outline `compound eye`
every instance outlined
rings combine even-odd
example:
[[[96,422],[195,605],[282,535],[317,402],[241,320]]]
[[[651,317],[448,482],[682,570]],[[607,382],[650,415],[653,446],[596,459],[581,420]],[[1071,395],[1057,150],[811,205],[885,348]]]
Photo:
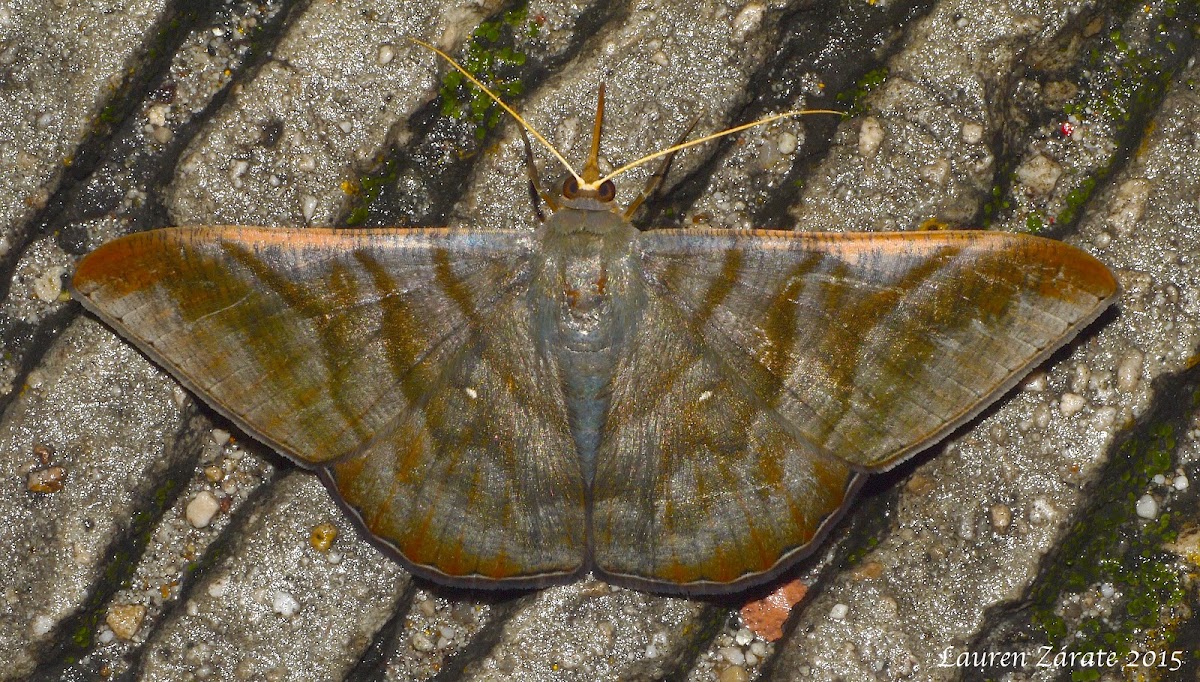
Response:
[[[568,199],[574,199],[578,197],[579,187],[578,183],[574,177],[569,177],[563,182],[562,192],[563,196]]]
[[[598,193],[598,199],[603,202],[612,202],[615,198],[616,191],[614,183],[610,180],[606,180],[599,188]]]

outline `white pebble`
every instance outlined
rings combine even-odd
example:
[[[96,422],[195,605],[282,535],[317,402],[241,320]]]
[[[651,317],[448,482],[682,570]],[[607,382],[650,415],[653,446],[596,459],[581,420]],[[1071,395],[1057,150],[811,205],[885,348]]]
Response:
[[[875,117],[869,116],[864,118],[860,126],[858,145],[860,155],[865,158],[869,159],[874,157],[877,153],[884,137],[884,132],[881,124]]]
[[[844,620],[848,614],[849,606],[842,603],[838,603],[833,606],[830,611],[830,617],[836,620]]]
[[[1086,404],[1084,397],[1075,393],[1065,393],[1060,400],[1059,408],[1064,417],[1070,417],[1080,412]]]
[[[1122,357],[1117,368],[1117,384],[1120,391],[1131,392],[1136,389],[1142,377],[1144,356],[1140,351],[1133,351]]]
[[[1181,491],[1187,490],[1189,486],[1189,479],[1184,475],[1180,475],[1175,478],[1173,482],[1173,486],[1176,490]]]
[[[998,504],[991,506],[990,511],[991,522],[993,529],[999,532],[1004,532],[1011,526],[1012,518],[1011,508],[1003,504]]]
[[[797,136],[791,133],[785,132],[779,136],[777,147],[781,155],[787,156],[792,154],[797,150],[798,140]]]
[[[214,444],[223,447],[231,440],[231,433],[225,429],[215,428],[210,431],[210,438]]]
[[[281,591],[277,591],[274,595],[272,601],[272,609],[277,613],[285,618],[289,618],[295,615],[300,609],[300,605],[294,597],[288,593]]]
[[[220,508],[219,502],[211,492],[206,490],[200,492],[187,504],[185,514],[188,521],[194,528],[202,528],[207,527]]]
[[[1136,512],[1139,517],[1146,519],[1153,519],[1157,517],[1159,509],[1157,501],[1150,494],[1144,494],[1136,503]]]
[[[34,617],[31,623],[31,632],[36,637],[40,637],[45,635],[53,629],[55,623],[53,619],[45,615],[39,615]]]
[[[422,632],[416,632],[412,637],[410,641],[411,645],[416,651],[425,652],[431,651],[434,647],[434,643],[431,638]]]
[[[395,50],[393,46],[386,44],[379,46],[377,53],[377,62],[381,65],[389,64],[395,58]]]
[[[723,647],[718,650],[718,653],[730,663],[734,665],[741,665],[745,663],[745,656],[741,649],[737,647]]]
[[[224,597],[229,590],[229,575],[222,575],[221,577],[209,583],[209,597],[215,597],[218,599]]]
[[[33,284],[34,296],[44,303],[51,303],[57,300],[62,293],[62,279],[66,269],[61,266],[53,266],[48,268],[37,277]]]
[[[734,638],[736,644],[740,646],[745,646],[751,643],[754,638],[753,632],[747,628],[743,627],[738,630]]]
[[[314,196],[305,194],[301,197],[301,211],[303,216],[306,221],[311,221],[318,205],[318,199]]]
[[[983,136],[984,130],[982,126],[976,123],[968,123],[963,125],[961,137],[964,142],[970,144],[974,144],[980,142]]]

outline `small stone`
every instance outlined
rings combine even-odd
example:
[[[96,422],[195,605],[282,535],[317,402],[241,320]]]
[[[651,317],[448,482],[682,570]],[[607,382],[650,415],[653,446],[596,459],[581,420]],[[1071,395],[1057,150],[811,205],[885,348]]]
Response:
[[[36,493],[55,493],[62,489],[66,471],[62,466],[53,466],[48,468],[31,471],[27,476],[27,490]]]
[[[297,161],[297,169],[303,172],[310,172],[316,169],[316,160],[314,156],[310,154],[302,154]]]
[[[663,51],[659,50],[654,53],[650,58],[651,61],[662,67],[667,67],[670,65],[670,61],[667,55]]]
[[[380,65],[386,65],[392,62],[395,57],[395,50],[393,46],[385,43],[378,48],[376,57],[377,61]]]
[[[231,433],[225,429],[215,428],[210,431],[210,438],[214,444],[223,448],[231,439]]]
[[[1189,487],[1189,479],[1184,475],[1178,475],[1173,481],[1173,486],[1176,490],[1181,491],[1186,491]]]
[[[739,666],[744,664],[745,660],[744,652],[738,647],[723,647],[718,650],[718,654],[731,664]]]
[[[1045,155],[1037,154],[1020,165],[1015,172],[1018,181],[1036,195],[1047,195],[1053,190],[1063,171],[1061,166]]]
[[[1080,412],[1085,407],[1086,402],[1083,396],[1075,393],[1065,393],[1060,400],[1059,408],[1064,417],[1070,417]]]
[[[47,303],[56,302],[63,290],[62,285],[62,279],[66,269],[61,266],[53,266],[48,268],[33,281],[33,293],[38,300]]]
[[[43,614],[39,614],[33,618],[30,625],[31,633],[36,637],[40,637],[46,635],[53,629],[55,622],[52,618]]]
[[[792,154],[796,151],[798,143],[797,135],[787,132],[780,134],[778,139],[777,148],[781,155],[787,156]]]
[[[748,35],[758,29],[764,17],[766,9],[762,3],[756,2],[748,2],[733,19],[732,26],[732,41],[738,44],[743,43]]]
[[[731,665],[722,671],[719,678],[719,682],[748,682],[750,678],[749,673],[741,665]]]
[[[1136,501],[1135,510],[1138,516],[1144,519],[1153,519],[1157,517],[1159,509],[1158,503],[1153,496],[1146,494]]]
[[[835,620],[841,621],[845,619],[848,614],[849,606],[843,603],[838,603],[833,606],[830,611],[830,617]]]
[[[1003,504],[997,504],[990,507],[989,512],[993,529],[999,532],[1004,532],[1011,526],[1012,518],[1012,513],[1011,508]]]
[[[146,607],[140,604],[118,604],[110,607],[106,615],[106,623],[116,636],[124,641],[132,638],[140,628],[146,613]]]
[[[749,628],[741,627],[736,633],[734,637],[735,643],[739,646],[745,646],[751,643],[754,638],[754,634]]]
[[[1029,523],[1033,526],[1038,527],[1044,526],[1053,518],[1057,516],[1057,511],[1051,502],[1044,497],[1037,497],[1032,502],[1027,515]]]
[[[309,195],[305,195],[301,197],[301,213],[306,221],[311,221],[313,218],[318,205],[318,200],[315,196]]]
[[[945,159],[940,159],[922,167],[919,171],[920,177],[927,182],[937,187],[944,187],[950,176],[951,167],[949,161]]]
[[[310,536],[310,545],[318,551],[323,553],[328,551],[332,545],[338,534],[338,528],[332,523],[327,521],[313,526]]]
[[[1135,350],[1128,353],[1121,358],[1117,368],[1117,385],[1120,390],[1128,393],[1136,389],[1142,377],[1144,356],[1140,351]]]
[[[296,599],[288,593],[283,591],[278,591],[273,595],[272,602],[272,610],[285,618],[289,618],[295,615],[300,609],[300,605]]]
[[[208,585],[207,590],[208,595],[217,598],[224,597],[227,593],[230,582],[230,578],[228,575],[224,575],[215,579]]]
[[[212,493],[206,490],[197,494],[188,504],[185,511],[186,518],[191,525],[196,528],[203,528],[208,526],[220,508],[220,503]]]
[[[220,481],[224,478],[225,474],[224,470],[219,466],[212,465],[204,467],[204,474],[206,479],[210,482],[215,483]]]
[[[421,652],[433,651],[435,645],[431,638],[423,632],[415,632],[409,641],[414,650]]]
[[[862,157],[868,159],[874,158],[878,151],[884,138],[884,132],[879,120],[872,116],[865,117],[860,126],[858,145],[859,152]]]
[[[967,123],[962,126],[961,139],[968,144],[976,144],[982,140],[984,129],[979,123]]]

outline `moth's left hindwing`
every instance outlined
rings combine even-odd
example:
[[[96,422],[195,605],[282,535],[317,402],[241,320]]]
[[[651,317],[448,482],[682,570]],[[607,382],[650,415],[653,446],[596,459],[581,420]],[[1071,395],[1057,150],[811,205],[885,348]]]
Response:
[[[73,285],[79,299],[211,405],[251,434],[304,465],[328,467],[347,504],[414,569],[454,583],[484,579],[533,584],[577,573],[585,563],[586,539],[583,486],[553,358],[538,356],[524,300],[528,285],[531,236],[514,232],[435,230],[302,230],[203,227],[167,229],[132,235],[104,245],[81,261]]]

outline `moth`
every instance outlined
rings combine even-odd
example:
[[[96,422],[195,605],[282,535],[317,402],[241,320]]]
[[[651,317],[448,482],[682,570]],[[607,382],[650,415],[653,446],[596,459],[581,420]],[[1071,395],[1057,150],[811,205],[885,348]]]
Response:
[[[601,104],[587,165],[565,181],[560,199],[541,193],[555,212],[537,229],[287,229],[216,226],[166,228],[114,239],[80,260],[73,283],[74,297],[234,424],[300,465],[318,470],[331,491],[363,528],[413,572],[442,583],[480,587],[531,587],[572,580],[588,572],[613,583],[662,592],[721,593],[769,580],[809,552],[867,474],[895,466],[972,418],[1099,315],[1114,299],[1118,284],[1105,266],[1078,248],[1036,236],[968,231],[821,234],[763,230],[665,229],[640,232],[615,207],[615,187],[598,169]]]

